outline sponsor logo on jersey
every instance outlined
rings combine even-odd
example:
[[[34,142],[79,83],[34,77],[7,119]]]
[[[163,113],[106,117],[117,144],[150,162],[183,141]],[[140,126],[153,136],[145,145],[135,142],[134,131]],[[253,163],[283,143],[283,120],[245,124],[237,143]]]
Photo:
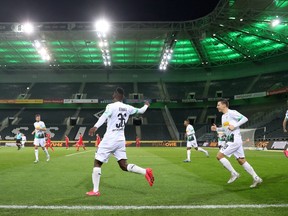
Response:
[[[227,121],[223,123],[224,128],[225,127],[229,126],[229,122]]]

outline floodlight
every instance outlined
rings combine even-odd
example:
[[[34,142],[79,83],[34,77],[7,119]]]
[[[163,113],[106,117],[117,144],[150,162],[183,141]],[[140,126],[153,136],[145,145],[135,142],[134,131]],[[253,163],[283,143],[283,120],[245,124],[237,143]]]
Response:
[[[277,18],[277,19],[272,20],[271,22],[271,26],[274,27],[275,27],[281,23],[280,19]]]
[[[31,34],[34,32],[34,26],[32,24],[27,22],[28,23],[24,23],[22,26],[22,30],[24,33]]]
[[[44,48],[43,48],[39,50],[39,54],[44,56],[47,55],[47,50]]]
[[[105,40],[103,44],[105,48],[106,47],[108,46],[108,42],[106,41]]]
[[[34,47],[38,49],[39,48],[41,47],[41,43],[37,40],[35,40],[33,46],[34,44]]]
[[[110,25],[106,20],[102,19],[103,20],[99,20],[95,23],[96,31],[103,33],[107,33],[109,31]]]

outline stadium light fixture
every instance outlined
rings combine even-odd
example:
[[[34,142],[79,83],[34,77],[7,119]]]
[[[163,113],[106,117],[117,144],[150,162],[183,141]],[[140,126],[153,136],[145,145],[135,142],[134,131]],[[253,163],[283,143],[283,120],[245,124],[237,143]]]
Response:
[[[107,33],[109,32],[110,26],[109,22],[103,19],[96,21],[95,23],[95,27],[97,32],[98,38],[98,47],[100,48],[102,55],[104,66],[111,66],[111,59],[109,47],[109,43],[107,37]]]
[[[275,19],[271,21],[271,26],[274,27],[278,26],[281,22],[282,21],[278,18]]]
[[[175,32],[168,36],[168,37],[164,45],[163,50],[161,56],[159,68],[161,71],[165,71],[167,69],[168,65],[172,58],[173,53],[173,49],[175,45],[177,42],[176,34]]]
[[[161,70],[166,70],[170,60],[172,59],[173,50],[170,48],[166,48],[162,55],[162,56],[159,68]]]
[[[97,21],[96,20],[95,25],[96,31],[101,33],[105,34],[109,31],[110,27],[110,25],[108,21],[104,19],[102,19]]]
[[[27,34],[32,34],[34,31],[34,27],[32,23],[26,22],[28,23],[24,23],[22,26],[22,31]]]
[[[48,51],[47,47],[44,45],[46,44],[44,44],[38,40],[35,40],[32,44],[35,48],[37,52],[40,56],[42,60],[49,62],[51,60],[51,56]]]

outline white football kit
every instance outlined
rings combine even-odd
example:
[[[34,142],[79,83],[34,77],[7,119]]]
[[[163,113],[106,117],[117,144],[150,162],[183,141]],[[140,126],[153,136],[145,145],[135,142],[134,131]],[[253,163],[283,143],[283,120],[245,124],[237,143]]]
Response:
[[[137,114],[137,113],[142,114],[147,110],[148,106],[146,105],[139,109],[129,105],[123,103],[118,101],[107,105],[105,111],[94,126],[98,128],[107,120],[107,127],[106,131],[95,155],[95,159],[99,161],[107,163],[109,158],[110,154],[114,155],[118,161],[122,159],[127,159],[126,152],[126,145],[125,147],[126,142],[124,133],[125,125],[128,120],[130,115]]]
[[[26,136],[22,136],[22,140],[21,141],[22,147],[24,147],[27,140]]]
[[[187,125],[186,129],[187,143],[187,147],[192,147],[197,148],[198,146],[196,138],[195,133],[194,127],[190,124],[188,125]]]
[[[34,124],[35,130],[34,139],[34,145],[42,147],[45,147],[45,135],[44,131],[42,131],[37,129],[35,129],[41,127],[39,128],[43,129],[41,128],[46,128],[45,123],[42,121],[38,121],[40,122],[35,122]]]
[[[228,112],[222,115],[222,126],[221,128],[217,128],[217,132],[221,132],[224,133],[226,144],[222,145],[222,147],[220,150],[221,154],[222,152],[225,156],[232,157],[230,156],[234,154],[235,158],[244,158],[245,156],[242,144],[243,144],[241,135],[240,130],[240,126],[248,121],[248,119],[237,111],[228,109]],[[229,125],[232,125],[236,128],[232,131],[228,129]]]

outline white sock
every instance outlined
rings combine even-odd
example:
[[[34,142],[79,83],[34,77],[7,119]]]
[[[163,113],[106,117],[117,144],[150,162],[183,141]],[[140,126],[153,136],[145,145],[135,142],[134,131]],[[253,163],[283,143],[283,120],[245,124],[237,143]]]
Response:
[[[187,160],[191,161],[190,160],[191,150],[189,150],[191,149],[187,150]]]
[[[99,191],[99,187],[101,174],[101,168],[99,167],[94,167],[93,170],[92,174],[93,190],[94,192],[98,192]]]
[[[145,175],[146,173],[146,169],[144,169],[134,164],[128,164],[127,169],[129,172],[137,173],[140,174]]]
[[[50,157],[50,156],[47,149],[45,148],[44,147],[44,151],[45,153],[47,158]]]
[[[205,153],[207,156],[208,152],[207,151],[200,147],[198,147],[198,150],[201,152]]]
[[[35,149],[35,157],[37,161],[39,160],[38,155],[38,149]]]
[[[243,165],[242,165],[245,170],[253,177],[254,180],[256,176],[257,178],[257,175],[252,166],[246,161]]]
[[[223,158],[219,160],[225,168],[229,171],[230,171],[230,172],[232,175],[237,173],[234,168],[233,168],[231,164],[226,158]]]

